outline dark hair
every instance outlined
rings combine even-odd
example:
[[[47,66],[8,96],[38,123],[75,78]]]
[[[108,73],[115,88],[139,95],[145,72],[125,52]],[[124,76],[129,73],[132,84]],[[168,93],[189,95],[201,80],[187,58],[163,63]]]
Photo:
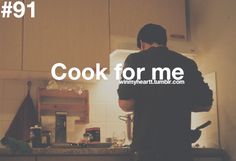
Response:
[[[165,45],[167,44],[167,40],[166,29],[163,27],[159,25],[155,24],[145,24],[140,30],[137,36],[137,47],[140,48],[141,48],[141,45],[140,40],[149,44],[156,43],[160,44],[161,45]]]

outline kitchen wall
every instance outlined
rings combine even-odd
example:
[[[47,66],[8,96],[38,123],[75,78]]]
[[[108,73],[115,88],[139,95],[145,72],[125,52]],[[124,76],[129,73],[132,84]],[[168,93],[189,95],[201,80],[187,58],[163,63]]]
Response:
[[[120,130],[126,131],[126,127],[125,122],[118,119],[118,115],[124,115],[125,113],[121,111],[118,107],[117,100],[117,95],[116,91],[118,84],[118,82],[111,78],[116,78],[110,75],[109,81],[100,81],[95,83],[91,83],[81,84],[82,88],[89,90],[90,116],[90,123],[83,125],[75,125],[73,121],[73,117],[68,118],[67,128],[68,140],[70,142],[78,142],[83,135],[85,128],[92,127],[101,127],[101,137],[102,141],[105,141],[105,138],[112,136],[113,132]],[[23,100],[27,93],[27,80],[12,80],[0,80],[0,138],[3,137],[10,124]],[[32,88],[31,93],[34,103],[36,102],[36,89],[39,87],[46,87],[47,81],[38,81],[32,81]],[[47,119],[53,119],[55,122],[54,118],[49,118]]]
[[[75,137],[80,136],[85,132],[84,128],[91,127],[100,127],[101,129],[101,141],[105,141],[105,138],[110,137],[112,137],[113,133],[113,132],[120,131],[126,131],[126,125],[124,121],[119,120],[118,116],[123,115],[127,114],[126,113],[122,111],[119,107],[117,102],[118,98],[116,90],[118,86],[118,81],[114,80],[115,76],[107,76],[109,77],[107,81],[100,81],[94,84],[88,84],[84,85],[84,88],[88,89],[90,93],[89,92],[90,106],[90,122],[89,124],[85,126],[81,125],[76,128],[77,129],[77,133]],[[70,134],[74,135],[74,132]],[[76,140],[76,138],[73,139]]]
[[[191,120],[192,125],[192,129],[194,129],[200,125],[208,121],[211,121],[211,125],[206,128],[202,130],[201,136],[199,140],[193,144],[194,147],[198,147],[202,148],[207,147],[214,148],[218,148],[220,147],[219,142],[219,125],[218,114],[217,97],[216,78],[215,72],[211,72],[213,73],[209,73],[202,75],[204,76],[204,80],[207,84],[208,83],[209,88],[213,91],[213,102],[211,110],[208,112],[192,112],[192,122]]]
[[[78,119],[75,117],[67,117],[67,142],[78,142],[82,138],[86,128],[93,127],[101,127],[101,141],[104,142],[106,137],[112,137],[113,133],[117,131],[122,131],[126,132],[126,125],[124,121],[119,120],[119,115],[125,115],[126,113],[121,110],[118,106],[118,97],[116,91],[118,87],[118,82],[115,77],[113,70],[111,69],[111,74],[107,76],[108,80],[95,81],[83,83],[79,82],[66,82],[69,86],[73,85],[77,86],[78,85],[83,89],[89,90],[89,102],[90,110],[89,117],[90,121],[89,124],[74,124],[74,120]],[[2,138],[10,124],[18,109],[27,93],[27,80],[19,79],[0,79],[0,138]],[[110,62],[111,67],[110,68],[114,68],[115,64],[118,63],[123,62],[126,57],[129,53],[134,51],[125,51],[125,52],[116,54],[112,54]],[[36,103],[36,92],[38,87],[46,87],[48,82],[47,80],[38,80],[32,80],[32,86],[31,95],[33,99],[34,103]],[[51,129],[55,128],[55,116],[43,117],[42,121]],[[126,143],[130,143],[129,142],[126,138]]]
[[[21,80],[5,79],[1,79],[0,82],[0,138],[2,138],[5,134],[5,133],[9,126],[16,113],[22,102],[27,93],[27,80]],[[35,102],[36,94],[36,88],[39,86],[44,86],[48,83],[44,81],[32,81],[32,85],[31,94],[32,97],[34,102]]]
[[[235,11],[236,1],[234,0],[190,0],[190,4],[191,36],[192,41],[198,46],[200,52],[198,56],[198,62],[200,69],[203,73],[207,73],[216,72],[217,81],[216,81],[219,113],[220,129],[220,139],[222,147],[230,154],[232,160],[236,161],[236,146],[235,142],[236,130],[236,107],[235,109],[236,101],[235,97],[236,95],[236,74],[236,66],[235,62],[236,58],[236,45],[235,47],[236,41],[236,9]]]

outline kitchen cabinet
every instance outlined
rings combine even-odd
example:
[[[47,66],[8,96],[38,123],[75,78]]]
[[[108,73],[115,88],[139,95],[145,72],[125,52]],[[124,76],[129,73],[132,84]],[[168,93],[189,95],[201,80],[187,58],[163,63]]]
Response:
[[[58,157],[54,156],[40,157],[37,158],[37,161],[49,161],[47,160],[54,161],[81,161],[79,160],[84,161],[100,161],[98,160],[103,161],[130,161],[131,159],[131,157],[129,156],[107,156],[109,155],[105,156],[94,156],[90,155],[92,156],[62,156]]]
[[[105,161],[129,161],[133,158],[132,157],[127,155],[127,156],[108,156],[110,155],[104,156],[96,156],[90,155],[92,156],[36,156],[38,157],[32,156],[0,156],[0,161],[50,161],[71,161],[96,161],[100,160]],[[223,161],[224,159],[216,157],[211,157],[213,158],[195,158],[194,161]]]
[[[50,71],[53,64],[60,62],[65,64],[69,68],[74,66],[81,69],[87,67],[95,67],[95,63],[100,63],[102,67],[108,67],[109,59],[109,5],[108,0],[72,0],[68,1],[62,0],[41,0],[36,2],[36,14],[34,19],[26,15],[24,21],[24,39],[23,70],[30,71]]]
[[[0,161],[35,161],[35,157],[31,156],[33,157],[29,156],[0,156]]]
[[[21,60],[22,54],[22,19],[17,19],[12,16],[10,17],[12,18],[0,18],[0,58],[1,56],[0,63],[0,70],[20,70],[21,68],[22,58]]]
[[[39,148],[33,149],[33,153],[28,155],[26,154],[21,155],[19,154],[14,154],[9,152],[9,149],[1,149],[0,147],[0,161],[24,161],[49,161],[47,160],[54,161],[77,161],[81,160],[82,161],[99,161],[97,160],[106,161],[129,161],[133,159],[132,153],[130,149],[124,148],[121,149],[117,148]],[[193,151],[194,161],[228,161],[229,157],[225,151],[221,149],[201,148],[196,148],[198,149],[193,149]]]
[[[26,12],[23,20],[14,18],[0,18],[0,54],[1,58],[0,63],[0,70],[9,70],[29,72],[49,72],[53,64],[60,62],[65,64],[68,69],[75,66],[80,68],[91,67],[95,67],[95,63],[100,63],[102,67],[109,67],[109,53],[115,49],[119,48],[126,49],[134,49],[136,40],[136,35],[141,26],[147,23],[157,23],[167,27],[168,35],[171,39],[178,39],[185,40],[187,36],[186,31],[185,4],[185,0],[130,0],[126,1],[114,0],[72,0],[68,1],[62,0],[40,0],[35,3],[35,18],[30,18],[30,12]],[[31,0],[25,0],[27,5]]]
[[[132,41],[134,44],[136,41],[136,36],[140,28],[145,24],[150,23],[154,23],[159,24],[163,26],[167,29],[167,34],[170,39],[179,40],[187,40],[186,27],[185,0],[129,0],[120,2],[120,0],[110,0],[110,6],[111,10],[110,15],[110,22],[111,42],[111,46],[112,50],[121,47],[125,48],[132,45]]]
[[[216,158],[212,157],[213,158],[194,158],[194,161],[224,161],[220,158],[217,158],[216,156]]]
[[[43,156],[31,157],[15,156],[11,156],[1,157],[0,155],[0,161],[50,161],[81,161],[99,161],[97,160],[106,161],[130,161],[131,157],[129,156],[96,156],[90,155],[92,156],[87,155],[89,156]]]

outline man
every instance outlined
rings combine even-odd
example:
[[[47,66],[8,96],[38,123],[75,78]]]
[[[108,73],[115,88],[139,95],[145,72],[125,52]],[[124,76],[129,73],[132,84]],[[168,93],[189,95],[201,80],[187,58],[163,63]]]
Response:
[[[166,31],[162,26],[154,24],[146,24],[139,32],[137,38],[137,45],[141,50],[140,52],[129,55],[124,64],[124,68],[129,67],[135,71],[139,68],[143,68],[146,70],[141,73],[141,81],[153,80],[153,68],[166,69],[162,71],[155,70],[157,76],[156,81],[170,80],[171,83],[154,83],[142,84],[142,83],[134,85],[129,83],[120,83],[118,91],[119,99],[119,105],[125,112],[134,112],[134,119],[133,140],[131,146],[136,155],[136,160],[141,161],[188,161],[192,160],[191,153],[191,138],[190,134],[191,126],[191,112],[205,112],[210,110],[212,103],[212,92],[206,83],[204,83],[203,78],[198,70],[196,63],[192,60],[171,50],[166,47],[167,41]],[[183,76],[181,81],[177,80],[173,80],[173,72],[176,68],[184,70],[182,72],[178,72],[176,76]],[[171,81],[168,75],[167,67],[172,73]],[[138,80],[136,76],[133,80],[133,81]],[[127,72],[128,77],[132,74]],[[121,81],[126,81],[123,77]],[[159,76],[163,73],[163,77]]]

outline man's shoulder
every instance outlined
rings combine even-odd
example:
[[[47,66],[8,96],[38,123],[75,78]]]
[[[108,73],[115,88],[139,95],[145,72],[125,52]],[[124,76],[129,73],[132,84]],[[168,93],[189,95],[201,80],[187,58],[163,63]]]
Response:
[[[143,59],[141,58],[143,54],[141,53],[143,52],[135,52],[137,53],[132,53],[127,56],[126,61],[127,62],[134,63],[138,61],[139,59]]]
[[[133,64],[138,64],[142,62],[143,61],[153,59],[153,56],[150,56],[157,54],[157,58],[158,57],[160,56],[163,57],[167,57],[163,59],[168,61],[171,60],[176,63],[178,63],[177,62],[186,66],[196,66],[196,65],[195,61],[189,58],[184,55],[172,50],[168,49],[169,48],[164,48],[160,50],[161,49],[156,48],[157,51],[153,50],[147,50],[141,51],[134,53],[129,54],[126,59],[126,62]],[[158,52],[159,53],[161,53],[160,55],[158,56]],[[154,58],[156,59],[156,55]],[[163,52],[162,54],[161,52]]]
[[[128,55],[125,60],[124,65],[126,67],[132,67],[130,66],[135,67],[138,63],[138,61],[137,61],[139,58],[138,59],[139,55],[138,53],[132,53]]]
[[[170,53],[177,58],[182,59],[186,61],[193,61],[193,60],[182,54],[178,52],[172,50],[168,50],[169,52]]]
[[[141,56],[139,55],[142,55],[142,51],[134,53],[132,53],[127,56],[127,59],[134,59]]]
[[[173,59],[176,59],[174,60],[179,61],[187,65],[192,65],[190,66],[195,65],[196,65],[195,61],[193,59],[189,58],[186,56],[175,51],[171,50],[169,50],[170,55],[174,56],[173,57]]]

